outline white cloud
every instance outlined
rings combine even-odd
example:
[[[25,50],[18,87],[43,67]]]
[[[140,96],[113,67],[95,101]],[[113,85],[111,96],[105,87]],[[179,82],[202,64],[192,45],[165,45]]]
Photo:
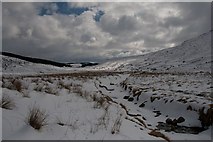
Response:
[[[71,3],[70,6],[79,7],[88,7],[92,10],[85,12],[78,16],[54,13],[58,8],[55,4],[47,3],[3,3],[3,9],[2,13],[3,17],[3,50],[31,56],[35,56],[45,58],[62,61],[81,60],[94,60],[129,55],[137,55],[145,52],[167,47],[179,43],[187,38],[206,32],[210,28],[208,11],[210,13],[209,4],[202,4],[198,7],[202,10],[196,13],[197,4],[185,5],[178,3]],[[54,15],[44,16],[38,16],[40,6],[44,6]],[[102,10],[105,14],[101,17],[100,22],[95,21],[93,18],[98,10]],[[190,17],[190,21],[187,19]],[[189,25],[193,23],[193,26]]]

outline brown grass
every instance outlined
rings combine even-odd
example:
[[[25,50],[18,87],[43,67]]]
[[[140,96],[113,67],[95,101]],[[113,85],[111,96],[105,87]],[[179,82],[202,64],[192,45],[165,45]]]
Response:
[[[166,136],[162,133],[155,130],[152,130],[149,134],[148,132],[149,135],[157,137],[160,137],[164,139],[168,142],[172,141]]]
[[[30,108],[27,118],[27,124],[28,124],[34,128],[34,129],[39,130],[44,126],[47,125],[47,119],[48,115],[47,115],[46,111],[42,110],[38,107],[34,106],[35,107]]]
[[[94,108],[104,108],[104,107],[107,103],[106,99],[105,98],[101,96],[102,97],[97,98],[97,100],[96,100]]]
[[[122,123],[122,114],[120,114],[115,121],[111,130],[111,133],[114,134],[118,134],[120,132],[120,128]]]
[[[13,100],[8,96],[3,95],[0,103],[1,107],[2,108],[12,110],[15,106],[15,104]]]
[[[22,85],[21,81],[16,79],[17,80],[14,80],[13,84],[15,88],[18,92],[21,92],[22,90]]]
[[[49,87],[51,86],[46,86],[45,90],[43,90],[47,93],[52,94],[58,96],[59,95],[57,90],[54,88]]]
[[[213,112],[213,109],[212,108],[208,108],[206,112],[205,113],[205,109],[204,106],[201,110],[200,108],[198,113],[199,115],[199,119],[201,123],[202,127],[205,127],[203,128],[208,127],[213,124],[213,114],[212,116]]]

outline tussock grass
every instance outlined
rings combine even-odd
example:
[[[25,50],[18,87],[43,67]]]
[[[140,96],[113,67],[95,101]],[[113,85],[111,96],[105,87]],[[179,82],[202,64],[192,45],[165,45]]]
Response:
[[[11,110],[15,107],[15,103],[14,102],[9,96],[3,95],[0,103],[1,107],[2,108]]]
[[[22,85],[21,81],[16,79],[16,80],[13,81],[13,84],[15,88],[18,92],[21,92],[22,90]]]
[[[111,133],[114,134],[118,134],[120,132],[120,128],[122,123],[122,114],[120,114],[115,121],[111,130]]]
[[[2,82],[3,82],[2,85],[3,88],[7,88],[11,90],[16,90],[20,92],[21,92],[22,88],[22,84],[20,80],[16,79],[9,79],[7,80],[3,79]]]
[[[104,97],[100,96],[102,97],[96,97],[96,102],[95,100],[94,108],[104,108],[107,103],[107,101]]]
[[[98,127],[102,127],[103,126],[106,130],[107,128],[107,127],[109,124],[110,116],[109,112],[109,108],[110,104],[109,104],[105,106],[103,115],[98,119],[98,125],[97,123]]]
[[[44,90],[44,92],[58,96],[59,94],[56,88],[53,88],[49,86],[46,86]]]
[[[171,140],[166,136],[162,133],[158,131],[154,130],[153,130],[147,134],[149,134],[149,135],[157,137],[161,137],[162,138],[168,142],[171,142]]]
[[[205,108],[204,107],[198,110],[199,118],[200,121],[203,128],[207,128],[213,124],[213,114],[212,116],[213,112],[213,109],[211,107],[209,108],[205,111]]]
[[[47,125],[47,119],[48,115],[45,110],[41,110],[39,107],[35,106],[32,106],[34,107],[30,108],[27,118],[27,124],[33,127],[34,129],[39,130],[44,126]]]

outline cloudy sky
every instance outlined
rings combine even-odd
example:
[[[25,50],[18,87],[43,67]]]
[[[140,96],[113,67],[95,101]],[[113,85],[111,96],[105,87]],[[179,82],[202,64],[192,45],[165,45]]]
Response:
[[[66,3],[14,3],[3,3],[2,8],[2,33],[3,51],[6,51],[23,55],[49,59],[62,62],[85,61],[102,61],[106,59],[127,56],[138,55],[157,50],[174,46],[179,44],[185,40],[195,37],[211,29],[211,3],[152,3]]]

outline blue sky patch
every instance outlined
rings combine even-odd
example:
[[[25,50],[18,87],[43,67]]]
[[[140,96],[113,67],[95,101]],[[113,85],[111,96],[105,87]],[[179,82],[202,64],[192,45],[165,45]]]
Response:
[[[91,9],[87,7],[72,7],[72,5],[71,5],[66,2],[52,2],[54,3],[48,3],[50,4],[49,6],[47,5],[42,6],[44,7],[40,7],[39,11],[39,15],[41,16],[48,15],[53,15],[54,13],[66,15],[73,15],[77,16],[82,14],[82,13],[86,11],[90,11]],[[93,18],[96,22],[99,22],[102,16],[105,14],[104,11],[100,10],[98,10]],[[53,8],[51,7],[54,6],[56,7]],[[52,6],[50,5],[52,4]]]
[[[55,10],[55,11],[50,8],[45,7],[45,6],[40,8],[39,13],[40,16],[49,15],[53,15],[55,13],[67,15],[72,15],[72,14],[76,16],[81,15],[83,12],[91,10],[89,8],[85,7],[74,7],[70,6],[67,2],[56,2],[51,4],[56,4],[57,8],[57,10]]]
[[[105,14],[104,11],[100,10],[99,10],[94,17],[94,20],[98,22],[99,22],[101,17]]]

